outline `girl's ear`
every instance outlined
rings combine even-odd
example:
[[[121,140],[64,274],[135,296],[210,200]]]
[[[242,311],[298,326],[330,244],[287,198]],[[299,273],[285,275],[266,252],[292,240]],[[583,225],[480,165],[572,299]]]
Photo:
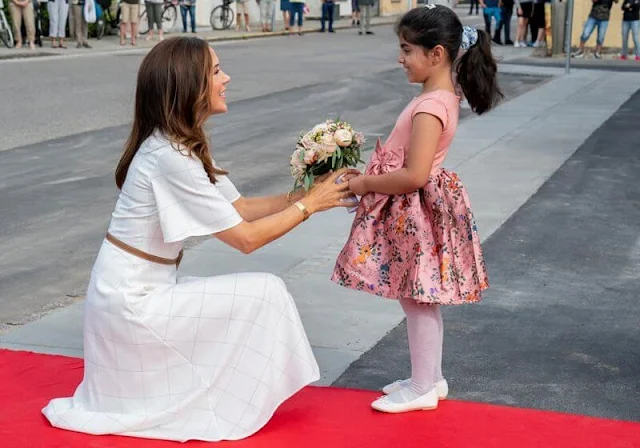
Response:
[[[430,49],[431,57],[431,66],[435,66],[439,64],[445,59],[446,55],[446,51],[442,45],[436,45],[431,51]]]

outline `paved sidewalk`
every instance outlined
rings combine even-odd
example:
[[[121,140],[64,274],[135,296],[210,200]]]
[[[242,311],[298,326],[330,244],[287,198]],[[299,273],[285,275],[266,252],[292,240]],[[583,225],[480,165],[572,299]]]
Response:
[[[449,157],[445,165],[456,170],[465,181],[471,196],[481,234],[485,239],[495,232],[577,149],[607,119],[640,87],[640,78],[632,74],[582,70],[567,77],[561,77],[562,69],[509,65],[501,65],[500,71],[545,75],[554,77],[536,89],[506,103],[487,115],[466,120],[461,124]],[[249,256],[241,255],[215,240],[209,240],[198,246],[188,250],[181,270],[184,275],[210,275],[230,272],[267,271],[283,277],[296,301],[322,371],[321,384],[330,384],[351,364],[401,322],[402,314],[397,304],[340,288],[328,280],[335,258],[347,235],[353,216],[341,209],[315,217],[283,238]],[[0,345],[8,348],[82,356],[82,302],[59,310],[0,337]]]
[[[139,36],[136,46],[132,46],[128,40],[125,46],[119,46],[119,37],[115,35],[104,36],[100,41],[92,37],[88,40],[93,49],[77,49],[75,41],[68,39],[66,43],[67,49],[52,49],[49,38],[45,38],[42,47],[36,47],[35,51],[28,48],[19,49],[0,47],[0,60],[6,59],[27,58],[49,56],[74,55],[84,55],[89,54],[140,51],[145,51],[157,44],[157,33],[153,41],[147,41],[143,35]],[[283,30],[283,22],[276,22],[275,32],[267,33],[261,32],[261,26],[258,22],[250,26],[251,32],[242,31],[235,31],[235,27],[229,30],[218,31],[213,30],[209,27],[198,27],[196,36],[211,42],[217,42],[263,38],[288,35],[290,33]],[[342,19],[334,22],[335,31],[342,32],[350,29],[355,33],[358,29],[352,26],[350,19]],[[306,20],[303,27],[303,33],[314,33],[320,31],[320,20]],[[393,24],[398,19],[394,16],[372,18],[372,27]],[[180,24],[178,21],[175,32],[166,34],[167,37],[174,36],[193,36],[192,32],[184,34],[180,32]]]

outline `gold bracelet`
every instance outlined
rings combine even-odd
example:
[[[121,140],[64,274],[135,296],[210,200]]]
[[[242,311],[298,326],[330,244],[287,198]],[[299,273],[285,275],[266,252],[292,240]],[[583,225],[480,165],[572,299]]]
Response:
[[[310,216],[310,214],[306,206],[299,201],[298,201],[293,204],[303,213],[303,221],[306,221]]]

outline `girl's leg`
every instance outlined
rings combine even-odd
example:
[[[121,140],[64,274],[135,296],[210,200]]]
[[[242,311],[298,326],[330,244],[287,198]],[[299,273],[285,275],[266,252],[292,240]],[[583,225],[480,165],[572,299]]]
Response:
[[[437,365],[441,360],[442,342],[441,331],[442,327],[439,306],[419,304],[414,299],[404,299],[400,301],[406,316],[408,338],[411,362],[411,381],[408,387],[388,395],[388,400],[393,403],[406,403],[425,395],[433,389],[436,381],[436,375],[441,376],[441,368]]]
[[[434,382],[436,383],[442,381],[444,378],[442,372],[443,341],[443,322],[442,317],[441,310],[439,305],[430,305],[436,308],[436,319],[438,323],[438,332],[437,347],[438,345],[437,356],[435,365]]]

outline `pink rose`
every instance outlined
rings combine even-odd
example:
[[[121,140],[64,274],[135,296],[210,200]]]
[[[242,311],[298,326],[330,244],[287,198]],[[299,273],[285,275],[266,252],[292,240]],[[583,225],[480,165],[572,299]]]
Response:
[[[306,149],[304,157],[304,161],[307,165],[311,165],[317,162],[319,157],[318,151],[314,149]]]

